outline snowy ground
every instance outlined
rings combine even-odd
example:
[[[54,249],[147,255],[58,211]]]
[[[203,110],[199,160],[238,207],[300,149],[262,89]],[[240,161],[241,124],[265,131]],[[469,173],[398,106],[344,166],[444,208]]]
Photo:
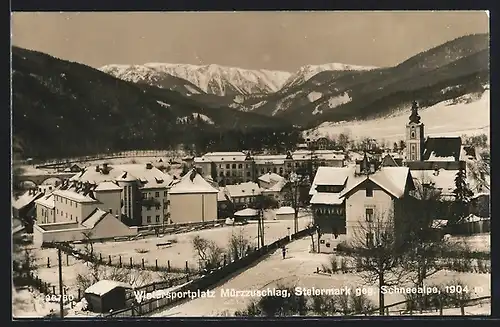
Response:
[[[480,234],[469,236],[453,236],[448,240],[451,242],[464,243],[470,246],[471,250],[487,252],[491,252],[491,248],[490,237],[491,239],[490,233],[483,233],[485,234]]]
[[[143,257],[146,264],[154,265],[157,258],[159,266],[165,266],[169,259],[171,267],[183,268],[187,260],[190,267],[198,267],[198,259],[191,244],[193,238],[197,235],[207,239],[215,241],[219,246],[226,248],[230,237],[234,233],[238,234],[241,230],[246,237],[252,241],[255,246],[257,245],[257,222],[252,222],[243,226],[226,226],[217,228],[172,235],[166,235],[162,237],[153,237],[139,240],[119,242],[112,242],[98,243],[94,244],[94,251],[101,253],[104,260],[108,260],[110,254],[113,262],[117,262],[121,254],[123,264],[129,263],[130,257],[132,257],[133,262],[140,263]],[[267,245],[287,235],[288,234],[287,227],[293,232],[293,220],[266,220],[264,237]],[[299,218],[299,230],[304,229],[311,220],[310,216],[303,216]],[[171,247],[157,247],[157,243],[163,243],[170,240],[173,241]],[[139,253],[138,251],[148,251],[145,253]],[[270,212],[269,216],[273,216]]]
[[[442,102],[430,107],[419,110],[421,120],[425,125],[425,133],[429,136],[446,136],[468,134],[475,134],[484,133],[489,134],[490,124],[490,112],[489,89],[483,93],[480,99],[469,103],[462,103],[452,104],[448,101]],[[393,142],[404,138],[405,126],[408,121],[409,109],[391,117],[365,121],[342,123],[335,124],[327,122],[322,124],[318,127],[304,133],[311,133],[312,136],[333,136],[343,133],[350,133],[353,138],[357,138],[368,137]]]
[[[331,276],[314,273],[317,267],[328,263],[328,254],[309,254],[310,238],[303,238],[288,245],[289,253],[287,259],[283,260],[281,256],[281,251],[277,251],[261,262],[223,284],[215,289],[216,298],[198,298],[161,312],[155,314],[154,317],[179,316],[213,316],[225,314],[233,315],[235,310],[244,310],[252,298],[238,297],[221,297],[221,289],[253,290],[271,288],[278,284],[287,284],[310,288],[340,288],[346,286],[354,288],[363,287],[372,294],[367,296],[378,306],[378,299],[377,290],[373,287],[363,285],[362,280],[356,274],[336,274]],[[481,287],[482,291],[478,294],[473,294],[472,298],[491,295],[490,274],[461,273],[450,271],[442,271],[429,278],[428,283],[439,283],[459,279],[471,287]],[[387,304],[395,303],[404,300],[403,294],[386,294],[385,299]],[[486,311],[488,307],[482,307],[481,310]]]

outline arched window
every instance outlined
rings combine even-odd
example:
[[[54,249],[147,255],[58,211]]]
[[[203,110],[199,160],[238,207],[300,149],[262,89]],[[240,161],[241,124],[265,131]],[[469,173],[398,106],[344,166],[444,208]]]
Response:
[[[416,134],[415,129],[413,126],[410,133],[410,138],[413,139],[415,139]]]

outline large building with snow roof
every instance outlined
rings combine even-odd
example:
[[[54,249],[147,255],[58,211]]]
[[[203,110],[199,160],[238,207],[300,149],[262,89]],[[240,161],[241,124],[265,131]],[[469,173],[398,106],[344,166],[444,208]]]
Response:
[[[170,218],[173,223],[185,223],[198,222],[213,221],[218,219],[217,207],[219,190],[210,184],[202,175],[198,173],[196,169],[192,169],[191,171],[184,175],[181,179],[176,181],[169,190],[170,210]]]
[[[74,176],[69,180],[79,183],[86,183],[103,188],[111,185],[112,183],[121,190],[121,201],[122,205],[119,214],[128,225],[155,225],[168,223],[168,191],[172,184],[173,180],[172,176],[161,171],[155,167],[150,162],[146,164],[136,164],[114,165],[103,164],[93,167],[89,167]],[[106,190],[106,194],[112,190]],[[100,184],[106,182],[108,184]]]
[[[288,174],[300,168],[305,168],[310,160],[315,160],[318,166],[324,166],[341,167],[345,165],[345,156],[342,151],[330,150],[297,150],[286,154],[264,155],[251,155],[250,153],[238,152],[211,152],[199,157],[194,158],[193,164],[201,169],[204,176],[211,176],[217,183],[228,185],[252,181],[256,181],[258,177],[269,172],[281,175]]]
[[[377,161],[370,161],[366,155],[364,159],[357,162],[356,167],[319,167],[317,171],[309,192],[311,196],[311,205],[315,224],[320,227],[321,237],[321,243],[326,244],[319,250],[324,251],[331,251],[336,243],[342,240],[351,240],[361,238],[373,239],[373,235],[359,235],[363,230],[363,226],[369,222],[373,222],[378,219],[388,219],[391,215],[399,226],[405,226],[402,222],[407,218],[410,207],[413,201],[409,195],[414,188],[414,184],[408,167],[382,167]]]

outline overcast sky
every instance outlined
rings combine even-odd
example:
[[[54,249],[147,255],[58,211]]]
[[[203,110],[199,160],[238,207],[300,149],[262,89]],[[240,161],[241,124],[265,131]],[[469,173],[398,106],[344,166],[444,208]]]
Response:
[[[489,32],[489,22],[486,12],[463,12],[234,12],[106,13],[12,13],[12,45],[44,52],[60,58],[83,63],[97,68],[107,64],[140,64],[151,62],[202,64],[216,64],[254,69],[260,68],[293,71],[304,65],[337,62],[351,64],[377,66],[390,66],[395,65],[417,53],[463,35]]]

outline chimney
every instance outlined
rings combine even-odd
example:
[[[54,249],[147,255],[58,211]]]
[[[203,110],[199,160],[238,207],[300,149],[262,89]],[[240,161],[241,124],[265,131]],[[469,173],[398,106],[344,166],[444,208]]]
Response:
[[[195,178],[197,173],[196,169],[193,169],[190,176],[190,180],[193,181],[194,181],[194,177]]]
[[[100,165],[96,165],[95,170],[97,172],[99,172],[100,171],[99,166]]]
[[[146,169],[152,169],[153,167],[152,163],[147,163],[146,165]]]
[[[108,210],[111,215],[113,212],[113,211],[110,207]]]
[[[115,218],[118,219],[119,219],[119,215],[115,215]]]

